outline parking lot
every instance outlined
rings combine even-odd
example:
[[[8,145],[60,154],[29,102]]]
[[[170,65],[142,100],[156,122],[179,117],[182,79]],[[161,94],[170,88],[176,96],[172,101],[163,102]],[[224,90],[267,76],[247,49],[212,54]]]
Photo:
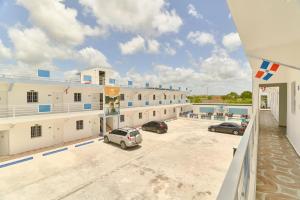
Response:
[[[227,134],[207,132],[207,127],[217,122],[207,121],[194,121],[182,119],[167,122],[169,129],[168,134],[159,134],[141,131],[143,138],[141,146],[125,150],[113,144],[106,144],[100,141],[47,156],[36,156],[33,160],[11,166],[0,168],[0,199],[15,200],[49,200],[62,199],[66,200],[87,199],[123,200],[154,199],[172,200],[193,199],[215,199],[232,158],[232,147],[238,145],[241,137]]]

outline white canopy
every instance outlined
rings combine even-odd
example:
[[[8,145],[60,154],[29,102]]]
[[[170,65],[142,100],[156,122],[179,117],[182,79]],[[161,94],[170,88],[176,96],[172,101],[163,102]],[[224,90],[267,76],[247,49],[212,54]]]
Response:
[[[300,0],[228,0],[228,4],[234,21],[236,25],[246,53],[249,59],[253,58],[266,59],[283,65],[295,67],[300,69]]]

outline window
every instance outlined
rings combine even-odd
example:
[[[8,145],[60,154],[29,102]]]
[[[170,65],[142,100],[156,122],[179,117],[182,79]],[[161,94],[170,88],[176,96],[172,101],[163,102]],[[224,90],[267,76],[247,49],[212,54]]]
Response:
[[[153,111],[153,116],[156,116],[156,111]]]
[[[120,122],[124,122],[125,120],[125,116],[124,115],[120,115]]]
[[[81,93],[74,93],[74,102],[81,102]]]
[[[176,99],[176,95],[173,96],[174,100]]]
[[[38,101],[38,92],[32,90],[28,92],[27,93],[27,103],[37,103]]]
[[[176,111],[176,109],[174,107],[173,110],[174,114]]]
[[[139,119],[142,119],[142,113],[140,111],[139,115]]]
[[[183,99],[183,95],[181,93],[181,99]]]
[[[156,98],[155,93],[153,96],[153,100],[157,99]]]
[[[181,111],[182,113],[183,109],[181,106]]]
[[[123,101],[125,100],[125,98],[124,94],[120,94],[120,100]]]
[[[164,98],[166,101],[167,97],[166,94],[164,94]]]
[[[167,114],[167,110],[165,108],[164,110],[164,114]]]
[[[83,120],[80,120],[76,121],[76,130],[82,130],[83,128]]]
[[[41,125],[36,124],[36,125],[31,127],[31,138],[40,137],[42,136],[42,129]]]
[[[142,100],[142,95],[140,94],[138,94],[138,100]]]

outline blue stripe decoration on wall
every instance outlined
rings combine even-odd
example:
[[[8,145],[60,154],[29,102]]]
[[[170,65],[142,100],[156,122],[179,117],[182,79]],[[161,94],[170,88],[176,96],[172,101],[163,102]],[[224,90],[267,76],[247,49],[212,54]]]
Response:
[[[128,81],[128,86],[132,86],[133,85],[133,81]]]
[[[42,113],[51,112],[51,105],[39,105],[39,112]]]
[[[44,156],[46,156],[61,152],[68,150],[67,146],[66,148],[59,149],[52,151],[41,154]]]
[[[33,159],[33,157],[28,157],[26,158],[25,158],[14,161],[3,164],[0,164],[0,168],[2,168],[17,164],[28,161]]]
[[[269,61],[264,60],[261,65],[261,69],[268,69],[268,67],[270,63]]]
[[[229,108],[228,112],[229,110],[229,114],[230,113],[241,115],[244,114],[248,114],[248,109],[244,108]]]
[[[89,75],[84,75],[83,79],[84,81],[88,81],[91,82],[92,81],[92,77]]]
[[[84,109],[87,110],[91,110],[92,106],[91,104],[84,104]]]
[[[200,107],[200,113],[214,113],[214,107]]]
[[[114,85],[116,81],[115,79],[109,79],[109,84],[113,84]]]
[[[42,70],[38,69],[38,77],[42,77],[49,78],[50,76],[50,71],[46,70]]]
[[[128,102],[128,107],[132,107],[133,105],[133,103],[132,102]]]

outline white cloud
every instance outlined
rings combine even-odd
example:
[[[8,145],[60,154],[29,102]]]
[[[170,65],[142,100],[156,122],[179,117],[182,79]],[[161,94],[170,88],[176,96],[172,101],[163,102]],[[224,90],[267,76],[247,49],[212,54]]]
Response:
[[[129,55],[134,54],[138,52],[146,50],[145,49],[145,39],[139,35],[133,38],[129,41],[125,43],[120,43],[119,46],[121,50],[122,54],[127,55]]]
[[[240,92],[247,89],[251,89],[251,69],[248,63],[243,63],[230,57],[228,53],[224,49],[216,48],[209,57],[200,60],[196,67],[177,67],[159,64],[153,67],[153,73],[147,73],[143,74],[139,73],[134,70],[129,71],[123,79],[129,80],[133,80],[135,85],[142,86],[147,82],[156,87],[160,84],[164,85],[164,87],[168,87],[171,85],[175,88],[179,87],[192,89],[194,94],[206,94],[206,89],[208,88],[210,94],[225,94],[231,91],[235,91]]]
[[[187,37],[188,40],[194,44],[199,44],[197,45],[203,46],[209,44],[214,44],[216,43],[213,35],[209,33],[205,32],[195,31],[197,32],[189,32],[188,36]]]
[[[130,41],[123,43],[119,43],[119,47],[121,51],[122,54],[127,55],[131,55],[139,52],[143,52],[151,54],[154,54],[159,53],[160,48],[160,44],[157,40],[153,39],[145,39],[139,35],[130,40]]]
[[[111,67],[111,66],[108,62],[106,57],[103,53],[98,50],[91,47],[85,47],[87,48],[82,49],[79,51],[79,55],[77,59],[82,63],[83,63],[88,66],[85,67]]]
[[[4,45],[0,39],[0,60],[3,59],[10,59],[12,57],[12,53],[10,49],[11,48],[9,48],[5,46]]]
[[[234,59],[229,56],[227,52],[223,49],[215,49],[210,57],[204,59],[201,64],[200,62],[201,71],[205,74],[207,79],[213,81],[234,80],[232,79],[245,80],[245,79],[250,80],[251,78],[251,72],[250,68],[246,67],[243,67],[243,64]]]
[[[98,24],[105,27],[110,28],[116,29],[120,31],[128,32],[145,35],[146,36],[155,36],[166,33],[171,32],[178,32],[179,28],[183,23],[181,18],[177,14],[175,10],[168,10],[168,6],[165,0],[140,0],[136,1],[130,0],[112,0],[108,1],[104,0],[100,0],[96,1],[92,0],[80,0],[79,2],[97,18]]]
[[[238,49],[241,45],[241,41],[238,33],[232,33],[234,32],[230,33],[224,36],[222,42],[223,44],[228,50],[233,51]]]
[[[14,46],[15,52],[15,56],[18,61],[30,64],[38,64],[51,63],[52,59],[57,58],[65,59],[71,55],[71,50],[63,48],[58,47],[58,45],[51,42],[47,36],[41,29],[35,27],[33,28],[27,28],[23,29],[19,28],[10,28],[8,31],[9,36]]]
[[[165,46],[164,51],[165,49],[165,53],[172,56],[176,54],[176,49],[172,48],[169,43],[166,43]]]
[[[151,39],[153,40],[149,39],[151,40],[147,40],[147,52],[150,53],[154,54],[159,53],[160,45],[160,44],[157,40]]]
[[[93,28],[80,22],[76,19],[77,15],[77,11],[75,9],[69,8],[64,5],[63,0],[40,0],[33,3],[32,0],[17,0],[18,4],[24,7],[29,11],[29,15],[32,22],[37,26],[43,29],[53,39],[62,43],[69,45],[78,45],[84,42],[85,36],[91,36],[100,35],[104,33],[99,27]]]
[[[188,14],[196,18],[198,18],[203,19],[203,16],[198,12],[193,4],[188,4],[187,8],[188,10]]]
[[[184,46],[184,42],[181,40],[177,38],[176,37],[175,42],[179,47],[180,47]]]

